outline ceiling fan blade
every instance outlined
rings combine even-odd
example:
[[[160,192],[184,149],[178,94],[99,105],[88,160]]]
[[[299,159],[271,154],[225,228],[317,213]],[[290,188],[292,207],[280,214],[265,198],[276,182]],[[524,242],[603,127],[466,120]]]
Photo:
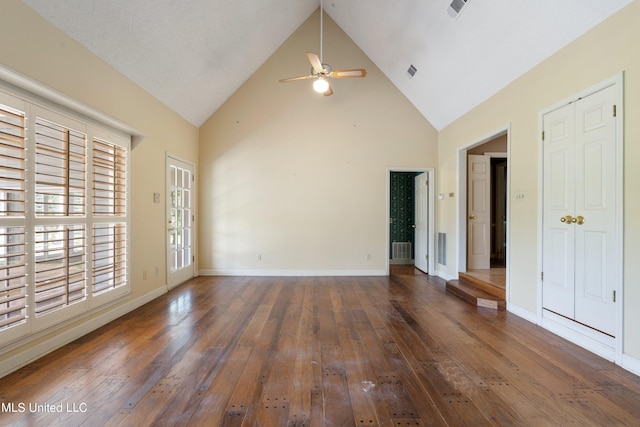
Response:
[[[313,68],[316,72],[322,72],[325,70],[324,69],[318,56],[318,55],[312,52],[307,52],[306,55]]]
[[[312,75],[307,75],[305,76],[294,77],[290,78],[280,79],[279,82],[288,82],[302,80],[310,79],[316,77]]]
[[[328,91],[325,91],[323,95],[325,96],[329,96],[333,95],[333,92],[331,87],[330,84],[327,90]]]
[[[330,73],[330,76],[334,78],[358,78],[365,77],[366,75],[366,70],[364,69],[352,69],[348,70],[335,70]]]

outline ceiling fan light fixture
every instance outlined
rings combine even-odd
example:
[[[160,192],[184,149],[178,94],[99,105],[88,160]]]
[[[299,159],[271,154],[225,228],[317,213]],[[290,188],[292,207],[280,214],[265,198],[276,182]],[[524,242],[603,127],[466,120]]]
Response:
[[[313,83],[313,89],[318,93],[322,94],[326,92],[329,88],[329,84],[327,80],[322,77],[318,77]]]

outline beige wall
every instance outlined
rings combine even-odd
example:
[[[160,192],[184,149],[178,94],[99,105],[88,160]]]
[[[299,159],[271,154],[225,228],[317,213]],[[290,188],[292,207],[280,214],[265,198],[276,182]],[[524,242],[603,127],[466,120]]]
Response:
[[[325,97],[312,93],[310,80],[279,84],[278,79],[308,74],[310,69],[305,51],[317,52],[319,43],[319,12],[315,12],[279,49],[200,129],[200,216],[202,223],[200,247],[201,273],[271,273],[287,270],[287,274],[297,273],[348,272],[356,273],[383,272],[386,267],[387,192],[388,167],[435,167],[437,159],[437,132],[338,27],[330,18],[325,17],[324,62],[338,68],[367,68],[367,78],[332,80],[333,96]]]
[[[481,155],[487,153],[507,153],[508,149],[508,135],[504,134],[489,141],[480,145],[474,147],[468,150],[466,154]]]
[[[129,232],[131,244],[131,297],[109,309],[113,310],[137,298],[166,289],[165,220],[164,195],[165,155],[167,151],[197,164],[198,148],[198,130],[109,66],[44,20],[18,0],[3,0],[0,4],[0,62],[5,66],[64,94],[105,113],[129,125],[147,136],[131,153],[131,226]],[[161,204],[153,204],[153,192],[162,193]],[[147,280],[143,280],[143,270],[148,272]],[[159,272],[156,276],[156,266]]]
[[[625,314],[624,351],[634,358],[640,358],[640,335],[637,328],[640,323],[640,287],[636,285],[640,272],[640,227],[636,218],[640,209],[640,200],[637,190],[640,186],[640,81],[640,56],[637,43],[640,38],[640,1],[636,1],[554,55],[473,110],[441,131],[439,135],[439,155],[438,192],[456,191],[458,149],[483,139],[495,131],[511,125],[510,161],[511,181],[510,208],[510,303],[533,313],[537,313],[538,253],[538,174],[539,112],[548,107],[621,72],[625,71],[625,173],[624,272]],[[438,231],[448,232],[448,242],[456,242],[456,208],[454,199],[446,199],[438,207]],[[457,273],[457,264],[451,261],[447,267],[438,267],[452,276]],[[457,248],[455,243],[449,246],[448,260],[454,260]],[[525,194],[525,199],[515,199],[514,194]]]

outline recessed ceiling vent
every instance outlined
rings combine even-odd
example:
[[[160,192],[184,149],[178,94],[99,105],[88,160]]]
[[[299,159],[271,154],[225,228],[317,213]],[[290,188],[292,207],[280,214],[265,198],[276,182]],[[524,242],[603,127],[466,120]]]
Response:
[[[447,10],[450,17],[455,18],[459,15],[469,0],[453,0]]]
[[[417,71],[416,67],[415,66],[411,64],[407,72],[410,77],[410,78],[414,76]]]

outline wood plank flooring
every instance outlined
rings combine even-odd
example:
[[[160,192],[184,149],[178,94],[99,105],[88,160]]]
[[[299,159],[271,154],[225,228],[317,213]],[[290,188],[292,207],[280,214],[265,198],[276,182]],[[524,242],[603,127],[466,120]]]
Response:
[[[391,277],[201,277],[188,282],[156,300],[0,380],[0,425],[97,426],[423,426],[501,425],[536,426],[575,425],[631,426],[640,424],[640,378],[512,314],[476,308],[446,293],[444,282],[407,267],[393,268]]]
[[[503,292],[506,288],[506,268],[492,268],[488,269],[473,269],[467,270],[466,274],[503,290]]]

